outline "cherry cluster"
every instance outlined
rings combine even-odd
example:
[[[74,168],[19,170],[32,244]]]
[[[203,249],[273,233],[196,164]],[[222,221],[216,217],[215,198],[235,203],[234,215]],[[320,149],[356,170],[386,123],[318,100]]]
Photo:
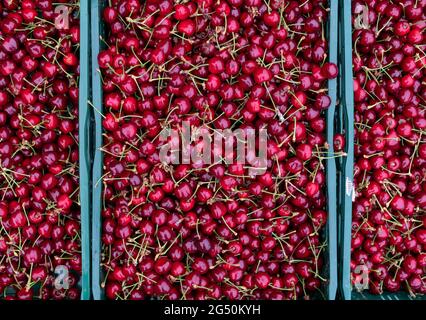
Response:
[[[321,295],[321,288],[327,281],[323,272],[323,254],[327,249],[323,231],[327,221],[325,189],[325,161],[330,147],[325,137],[325,111],[332,101],[327,93],[327,82],[339,74],[336,65],[328,61],[328,45],[325,32],[329,13],[327,1],[198,0],[194,1],[148,0],[111,0],[102,12],[107,34],[102,40],[106,48],[97,56],[103,82],[104,173],[103,184],[102,264],[105,275],[102,285],[109,299],[306,299]],[[217,162],[167,163],[160,156],[160,149],[166,142],[159,138],[165,127],[182,130],[185,122],[194,128],[204,127],[212,135],[219,130],[267,129],[267,152],[266,171],[258,175],[249,174],[250,164]],[[223,148],[212,148],[214,158],[226,159]],[[191,144],[192,151],[205,148],[202,141]]]
[[[353,206],[352,239],[352,257],[351,261],[352,279],[355,285],[363,282],[363,276],[368,275],[370,293],[406,291],[413,296],[426,293],[426,95],[426,0],[372,1],[356,1],[352,2],[353,20],[353,54],[355,110],[355,165],[356,199]]]
[[[78,149],[78,120],[79,34],[78,1],[26,0],[2,0],[0,4],[0,298],[11,299],[78,299],[80,295],[78,286],[81,270],[79,190]],[[67,11],[67,26],[57,25],[56,5],[62,5]],[[55,270],[65,270],[64,287],[55,285]]]

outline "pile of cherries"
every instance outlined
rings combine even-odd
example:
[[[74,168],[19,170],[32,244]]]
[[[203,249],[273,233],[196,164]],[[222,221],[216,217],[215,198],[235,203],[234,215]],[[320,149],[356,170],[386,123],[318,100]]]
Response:
[[[325,32],[329,10],[327,1],[198,0],[194,1],[150,0],[110,0],[102,12],[107,34],[102,39],[106,48],[97,56],[103,82],[104,173],[103,180],[102,266],[105,274],[102,284],[109,299],[309,299],[322,294],[321,287],[327,284],[323,255],[328,247],[323,233],[327,220],[325,189],[325,161],[332,146],[325,139],[325,111],[332,101],[327,94],[327,82],[339,74],[336,65],[328,61],[328,44]],[[266,173],[250,176],[248,164],[205,163],[201,161],[185,164],[174,164],[162,161],[159,151],[166,142],[159,138],[163,128],[181,129],[185,121],[194,128],[207,127],[211,135],[219,129],[266,129],[268,134]],[[213,155],[225,158],[224,150],[212,148]],[[201,147],[194,143],[191,148]]]
[[[352,1],[353,21],[353,54],[355,109],[355,191],[356,199],[353,206],[352,239],[352,281],[360,290],[367,289],[363,282],[368,274],[368,288],[371,293],[406,291],[413,296],[426,293],[426,89],[426,0],[373,1]]]
[[[78,285],[81,269],[80,240],[80,227],[78,163],[78,127],[79,25],[77,1],[28,0],[1,0],[0,5],[0,299],[78,299],[80,295]],[[55,9],[58,4],[68,9],[67,20],[59,25]],[[61,280],[54,272],[63,270]],[[62,24],[68,22],[68,28]]]

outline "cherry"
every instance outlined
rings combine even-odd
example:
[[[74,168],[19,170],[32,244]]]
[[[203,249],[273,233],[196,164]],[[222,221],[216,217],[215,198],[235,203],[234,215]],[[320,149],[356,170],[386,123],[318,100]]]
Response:
[[[216,202],[211,205],[211,212],[212,216],[216,219],[220,219],[221,218],[225,215],[226,211],[227,210],[225,205],[223,203],[219,202]]]
[[[196,30],[196,26],[193,20],[189,19],[188,19],[181,21],[177,26],[177,30],[187,36],[193,36]]]
[[[33,294],[31,290],[30,289],[22,288],[17,292],[16,296],[18,300],[32,300],[33,296]]]
[[[300,144],[297,148],[296,150],[296,154],[298,158],[304,161],[309,160],[312,156],[312,147],[308,144]]]
[[[122,290],[122,287],[117,283],[108,283],[105,288],[105,293],[108,299],[116,299],[120,294]]]
[[[259,67],[254,70],[254,81],[255,79],[256,83],[260,83],[267,82],[271,80],[273,75],[272,75],[271,71],[267,69],[262,67]]]
[[[322,66],[321,71],[324,77],[325,77],[328,79],[333,79],[337,77],[338,73],[338,69],[336,64],[327,62]]]
[[[318,194],[318,193],[320,189],[319,185],[317,183],[309,182],[306,186],[306,193],[308,197],[313,197]]]
[[[370,30],[364,29],[360,36],[360,40],[359,41],[362,46],[368,46],[374,44],[376,40],[376,38],[373,32]]]
[[[254,279],[256,286],[257,286],[262,289],[263,289],[267,288],[270,282],[270,277],[267,273],[263,272],[260,272],[255,274]]]
[[[219,57],[212,57],[208,62],[208,69],[210,73],[214,74],[218,74],[222,73],[225,69],[225,65],[223,59]]]
[[[37,264],[41,259],[41,254],[40,250],[36,247],[34,247],[26,250],[25,249],[24,257],[24,261],[28,266],[32,264]]]

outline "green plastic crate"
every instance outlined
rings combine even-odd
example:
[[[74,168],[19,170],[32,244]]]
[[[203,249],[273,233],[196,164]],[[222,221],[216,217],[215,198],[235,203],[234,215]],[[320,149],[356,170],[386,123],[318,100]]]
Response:
[[[339,225],[339,251],[340,255],[339,262],[339,290],[344,300],[426,300],[426,296],[418,295],[415,299],[405,292],[392,293],[386,292],[381,295],[374,295],[367,292],[359,292],[351,288],[351,272],[350,268],[351,254],[352,220],[352,201],[353,193],[352,189],[354,160],[354,100],[353,81],[352,58],[352,37],[351,0],[339,1],[340,21],[339,25],[340,49],[340,70],[341,76],[339,85],[341,101],[341,113],[340,115],[341,125],[346,135],[346,148],[347,156],[342,159],[342,174],[340,178]]]
[[[90,54],[89,45],[89,9],[88,2],[83,0],[80,4],[79,12],[80,16],[80,50],[79,54],[80,58],[79,93],[79,109],[78,113],[79,129],[79,192],[81,225],[80,229],[81,245],[82,267],[81,277],[78,284],[81,290],[80,300],[90,300],[91,294],[91,285],[90,281],[91,273],[90,269],[91,265],[90,234],[90,225],[91,221],[90,216],[90,182],[91,178],[90,171],[90,152],[91,148],[90,143],[90,126],[91,122],[88,102],[90,95],[89,78],[90,80],[89,58]]]
[[[91,296],[90,283],[91,272],[90,229],[90,225],[91,221],[90,216],[90,181],[91,177],[90,172],[90,123],[89,101],[90,93],[89,81],[90,77],[90,63],[89,59],[90,55],[89,30],[89,5],[87,0],[82,0],[80,3],[80,67],[79,90],[79,165],[80,187],[81,221],[81,240],[82,260],[81,293],[81,300],[89,300]]]
[[[80,214],[81,224],[80,231],[82,267],[81,277],[78,284],[81,290],[80,300],[90,300],[91,296],[91,285],[90,281],[91,273],[90,269],[91,265],[90,234],[90,185],[90,181],[91,177],[90,172],[90,141],[89,137],[90,129],[90,119],[88,107],[88,103],[90,94],[89,79],[90,79],[89,62],[90,51],[89,48],[89,9],[88,2],[83,0],[80,4],[79,12],[80,16],[80,50],[79,54],[80,58],[79,95],[79,184]]]
[[[89,71],[89,52],[88,48],[89,44],[88,11],[87,1],[81,1],[80,6],[80,65],[79,88],[79,181],[80,214],[81,224],[80,230],[81,242],[82,270],[81,277],[78,284],[81,290],[80,300],[89,300],[91,296],[90,276],[91,276],[90,268],[91,264],[90,253],[90,201],[89,197],[90,189],[90,173],[89,164],[90,158],[89,154],[90,146],[88,135],[90,123],[88,112],[88,101],[90,93],[88,85],[88,80],[90,76]],[[85,53],[81,48],[86,48]]]
[[[93,299],[98,300],[105,299],[104,289],[102,285],[103,273],[101,266],[101,233],[102,224],[101,220],[102,200],[102,185],[101,181],[103,172],[103,155],[101,151],[102,143],[102,121],[103,103],[102,82],[99,71],[97,56],[104,47],[101,38],[104,34],[102,18],[102,10],[106,4],[105,0],[101,1],[91,0],[91,22],[92,96],[93,105],[95,110],[94,115],[94,142],[93,146],[94,158],[92,171],[92,284]],[[328,245],[328,250],[325,257],[326,261],[323,272],[325,277],[329,280],[324,291],[326,300],[335,300],[338,285],[337,264],[338,260],[337,249],[337,200],[336,161],[334,160],[333,139],[335,127],[334,123],[336,118],[337,79],[328,80],[328,90],[332,101],[326,115],[327,125],[327,140],[330,146],[326,163],[327,183],[327,206],[329,214],[325,234]],[[330,14],[329,23],[327,27],[329,43],[329,61],[337,64],[338,52],[337,48],[338,40],[338,0],[330,0]]]

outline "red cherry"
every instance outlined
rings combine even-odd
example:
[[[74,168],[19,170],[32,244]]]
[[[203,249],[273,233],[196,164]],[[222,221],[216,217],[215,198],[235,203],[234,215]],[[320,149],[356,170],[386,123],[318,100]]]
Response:
[[[253,76],[256,83],[260,83],[267,82],[271,80],[273,76],[271,71],[263,67],[259,67],[255,69]]]

